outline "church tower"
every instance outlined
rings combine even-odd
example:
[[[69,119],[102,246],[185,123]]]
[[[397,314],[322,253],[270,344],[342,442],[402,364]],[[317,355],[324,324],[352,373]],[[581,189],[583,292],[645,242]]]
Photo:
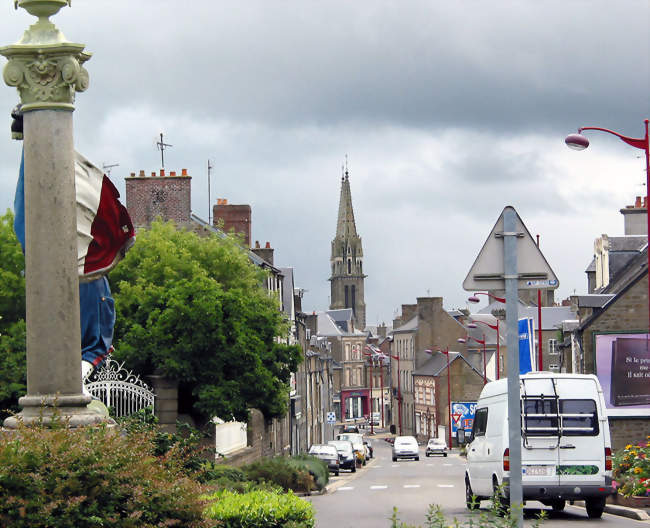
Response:
[[[355,327],[361,330],[365,329],[366,323],[366,308],[364,298],[364,289],[363,254],[361,238],[357,234],[352,203],[349,179],[349,174],[346,168],[341,180],[341,189],[336,234],[331,244],[331,276],[329,280],[331,284],[331,298],[330,309],[337,309],[352,308],[355,321]]]

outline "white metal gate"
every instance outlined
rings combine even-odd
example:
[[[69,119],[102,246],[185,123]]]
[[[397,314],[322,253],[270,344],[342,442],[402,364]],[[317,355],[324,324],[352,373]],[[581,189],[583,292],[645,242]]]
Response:
[[[152,389],[135,374],[123,368],[123,364],[107,358],[103,366],[93,372],[84,384],[89,393],[103,402],[108,408],[112,408],[115,417],[127,416],[147,407],[153,407],[155,395]]]

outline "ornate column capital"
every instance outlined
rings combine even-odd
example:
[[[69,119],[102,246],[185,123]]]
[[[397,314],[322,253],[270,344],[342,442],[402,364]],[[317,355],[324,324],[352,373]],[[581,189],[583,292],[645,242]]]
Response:
[[[21,98],[23,112],[41,109],[53,109],[74,110],[75,92],[84,92],[89,84],[89,75],[83,65],[92,55],[84,51],[84,45],[68,42],[63,33],[48,19],[65,5],[69,5],[69,0],[16,0],[16,5],[25,8],[30,14],[39,17],[38,21],[27,29],[20,41],[12,45],[0,47],[0,54],[9,59],[3,71],[3,78],[6,84],[17,88]]]

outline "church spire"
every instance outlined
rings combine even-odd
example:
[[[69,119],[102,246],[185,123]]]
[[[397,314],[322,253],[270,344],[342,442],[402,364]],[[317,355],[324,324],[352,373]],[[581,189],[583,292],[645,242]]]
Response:
[[[346,165],[346,167],[341,182],[341,190],[340,195],[337,228],[336,234],[337,238],[357,237],[357,233],[356,229],[349,179],[349,173]]]
[[[341,188],[337,221],[336,236],[332,241],[330,262],[332,274],[330,278],[331,286],[331,298],[330,309],[340,309],[349,308],[353,310],[356,328],[364,330],[366,323],[364,293],[363,254],[361,238],[357,234],[351,195],[349,172],[347,166],[347,155],[346,162],[342,169]]]

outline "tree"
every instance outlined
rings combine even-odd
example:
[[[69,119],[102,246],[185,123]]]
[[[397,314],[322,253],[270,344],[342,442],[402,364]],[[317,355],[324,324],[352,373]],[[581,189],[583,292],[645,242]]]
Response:
[[[189,394],[192,413],[203,421],[217,416],[223,419],[247,420],[248,408],[257,407],[267,417],[277,417],[286,413],[290,373],[296,369],[301,356],[299,347],[279,344],[276,338],[288,332],[276,297],[271,296],[262,286],[267,274],[251,263],[246,253],[232,237],[221,238],[211,233],[203,238],[192,232],[177,229],[174,224],[157,221],[147,230],[139,231],[135,245],[109,277],[116,305],[115,358],[126,362],[127,366],[143,375],[159,372],[180,382],[180,392]]]
[[[0,418],[8,416],[6,410],[17,411],[18,407],[17,399],[26,393],[26,341],[25,318],[25,280],[24,276],[25,262],[22,250],[13,230],[14,215],[9,209],[5,215],[0,217]]]

